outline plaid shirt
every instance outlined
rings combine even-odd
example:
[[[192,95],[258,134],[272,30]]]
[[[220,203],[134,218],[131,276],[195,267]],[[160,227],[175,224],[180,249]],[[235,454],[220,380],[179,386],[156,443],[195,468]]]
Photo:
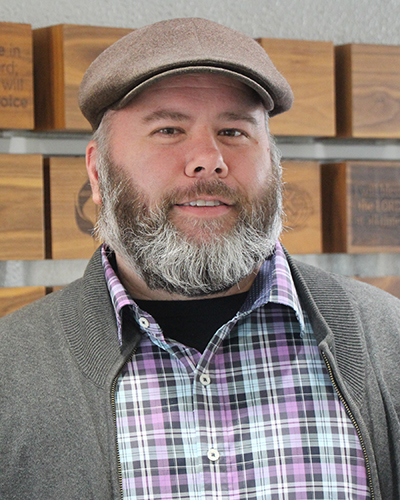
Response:
[[[144,333],[140,348],[120,374],[116,391],[117,431],[125,499],[269,500],[314,499],[370,499],[367,483],[365,462],[357,434],[333,388],[324,363],[320,356],[309,320],[299,301],[285,256],[278,243],[274,257],[264,263],[240,311],[216,332],[203,353],[166,338],[155,320],[136,305],[122,286],[103,252],[103,264],[118,323],[121,330],[122,308],[129,307]]]

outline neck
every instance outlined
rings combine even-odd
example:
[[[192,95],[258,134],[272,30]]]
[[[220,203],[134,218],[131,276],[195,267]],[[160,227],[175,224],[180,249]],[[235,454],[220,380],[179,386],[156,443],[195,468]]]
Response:
[[[161,300],[165,301],[180,300],[191,300],[222,297],[247,292],[250,288],[258,272],[259,268],[232,287],[229,290],[222,292],[205,296],[193,297],[172,293],[162,289],[158,289],[154,290],[149,288],[144,281],[124,260],[120,255],[116,254],[116,258],[118,267],[118,275],[121,282],[130,294],[132,298],[142,300]]]

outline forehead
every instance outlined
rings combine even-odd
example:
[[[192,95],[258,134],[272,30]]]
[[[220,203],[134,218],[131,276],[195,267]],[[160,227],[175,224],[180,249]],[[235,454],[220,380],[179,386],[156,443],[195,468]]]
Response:
[[[263,107],[262,101],[259,95],[252,89],[243,83],[231,77],[215,73],[204,74],[194,73],[192,74],[170,76],[158,81],[145,89],[140,93],[134,97],[126,107],[133,107],[154,99],[162,97],[169,99],[190,97],[194,96],[218,99],[223,98],[239,101],[243,106],[258,107]]]

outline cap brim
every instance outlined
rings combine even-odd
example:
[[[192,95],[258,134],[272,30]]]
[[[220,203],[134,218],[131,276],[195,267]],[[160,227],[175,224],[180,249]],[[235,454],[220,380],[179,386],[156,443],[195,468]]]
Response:
[[[141,83],[135,85],[135,87],[126,93],[123,98],[119,100],[108,108],[116,110],[127,106],[132,99],[144,90],[155,83],[172,76],[201,73],[219,74],[236,79],[254,90],[260,97],[267,112],[273,111],[274,107],[274,101],[273,99],[266,89],[253,80],[240,73],[224,68],[209,66],[188,66],[184,67],[170,69],[161,73],[156,74],[148,78]]]

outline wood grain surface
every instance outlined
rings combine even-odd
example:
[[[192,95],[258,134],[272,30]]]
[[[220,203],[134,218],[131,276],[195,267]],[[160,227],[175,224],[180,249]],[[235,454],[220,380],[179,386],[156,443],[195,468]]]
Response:
[[[362,162],[346,162],[335,164],[323,165],[322,170],[323,228],[323,247],[325,252],[345,252],[352,253],[385,252],[400,252],[400,162]]]
[[[400,46],[357,44],[348,44],[335,48],[336,58],[338,135],[347,137],[366,138],[400,138]]]
[[[49,258],[58,259],[89,259],[99,244],[91,236],[96,220],[98,210],[91,197],[91,191],[86,170],[84,158],[70,157],[52,157],[45,160],[46,181],[49,185],[49,213],[50,217],[47,234],[47,249]]]
[[[44,212],[43,189],[42,155],[15,155],[1,154],[0,159],[0,236],[2,243],[2,250],[0,256],[0,260],[32,260],[43,259],[45,255],[44,246]]]
[[[282,242],[289,252],[294,254],[317,253],[322,253],[322,222],[320,176],[320,166],[318,162],[302,162],[288,161],[283,163],[284,197],[284,210],[286,217],[284,224],[284,230],[281,237]]]
[[[78,92],[80,83],[86,70],[94,59],[109,46],[123,36],[133,31],[129,29],[64,24],[33,30],[35,69],[35,97],[36,101],[35,126],[37,130],[91,131],[90,125],[81,113],[78,104]]]
[[[272,118],[271,123],[271,130],[275,135],[314,136],[336,136],[335,111],[335,86],[334,63],[334,48],[332,42],[323,42],[279,39],[262,38],[258,40],[278,69],[288,81],[292,88],[294,95],[294,103],[292,108],[287,112]]]
[[[33,71],[32,36],[32,30],[30,24],[21,24],[0,22],[0,128],[13,129],[33,129],[34,125]]]
[[[39,299],[44,296],[46,292],[44,287],[20,287],[16,288],[0,288],[0,318],[14,311]]]

